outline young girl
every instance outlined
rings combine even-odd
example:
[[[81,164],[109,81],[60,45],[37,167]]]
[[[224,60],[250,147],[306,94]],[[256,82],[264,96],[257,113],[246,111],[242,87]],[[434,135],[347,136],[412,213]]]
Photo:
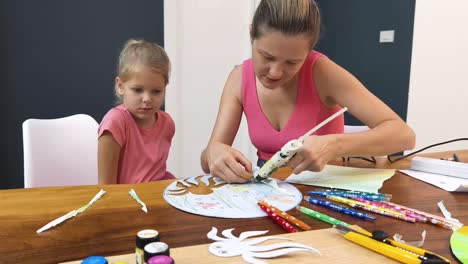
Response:
[[[337,118],[304,140],[303,147],[288,163],[295,174],[305,170],[320,171],[328,161],[338,157],[361,155],[379,156],[414,148],[415,135],[402,119],[380,100],[368,91],[355,77],[322,54],[313,50],[319,36],[320,22],[319,10],[314,0],[262,0],[255,13],[251,27],[252,57],[241,65],[234,68],[226,81],[215,126],[208,144],[201,156],[201,164],[204,171],[230,182],[244,182],[250,179],[252,171],[252,164],[243,154],[231,147],[243,113],[246,117],[251,141],[258,150],[258,165],[267,160],[287,142],[293,139],[297,139],[325,119],[346,106],[351,114],[371,129],[366,132],[343,134],[343,118]]]
[[[137,183],[174,178],[174,176],[166,170],[166,161],[173,136],[175,132],[175,126],[171,117],[160,109],[164,99],[166,87],[169,79],[170,62],[165,50],[156,44],[138,40],[128,40],[119,57],[117,76],[115,80],[115,92],[121,104],[111,109],[104,117],[98,129],[98,166],[99,184],[128,183]]]

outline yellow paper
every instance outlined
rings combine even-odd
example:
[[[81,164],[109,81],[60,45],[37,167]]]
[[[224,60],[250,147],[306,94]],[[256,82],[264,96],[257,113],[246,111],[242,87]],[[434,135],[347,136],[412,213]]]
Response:
[[[305,171],[299,174],[293,174],[286,179],[286,182],[316,186],[350,190],[377,193],[382,186],[384,181],[392,177],[395,173],[395,169],[380,169],[358,168],[329,165],[326,165],[324,169],[320,172]]]

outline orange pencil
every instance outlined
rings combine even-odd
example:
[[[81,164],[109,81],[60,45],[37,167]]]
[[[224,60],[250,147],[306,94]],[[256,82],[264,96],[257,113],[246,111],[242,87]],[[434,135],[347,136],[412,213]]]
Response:
[[[260,200],[258,203],[270,209],[279,216],[289,221],[300,228],[304,230],[311,230],[311,227],[298,219],[275,207],[269,204],[264,201]]]

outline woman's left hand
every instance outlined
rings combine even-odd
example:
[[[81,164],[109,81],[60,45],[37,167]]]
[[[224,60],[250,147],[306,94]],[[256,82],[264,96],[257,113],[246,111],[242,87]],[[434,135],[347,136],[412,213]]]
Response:
[[[306,138],[303,143],[303,146],[296,154],[288,163],[287,165],[292,168],[294,174],[298,174],[305,170],[314,171],[321,171],[324,167],[331,159],[335,158],[335,152],[333,149],[333,135],[316,136],[314,135]]]

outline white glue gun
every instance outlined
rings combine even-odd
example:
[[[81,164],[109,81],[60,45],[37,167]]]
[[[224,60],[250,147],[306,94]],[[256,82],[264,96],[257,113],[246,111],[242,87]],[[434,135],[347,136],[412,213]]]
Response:
[[[301,141],[295,139],[288,142],[265,163],[257,172],[257,176],[254,176],[254,181],[262,181],[270,177],[273,172],[277,169],[286,165],[289,161],[297,152],[303,145]]]
[[[298,139],[294,139],[288,142],[282,147],[280,151],[276,152],[262,167],[254,174],[253,181],[262,181],[268,178],[272,175],[275,170],[286,165],[293,156],[302,148],[304,139],[338,116],[348,110],[346,106],[339,111],[334,114],[316,126]]]

